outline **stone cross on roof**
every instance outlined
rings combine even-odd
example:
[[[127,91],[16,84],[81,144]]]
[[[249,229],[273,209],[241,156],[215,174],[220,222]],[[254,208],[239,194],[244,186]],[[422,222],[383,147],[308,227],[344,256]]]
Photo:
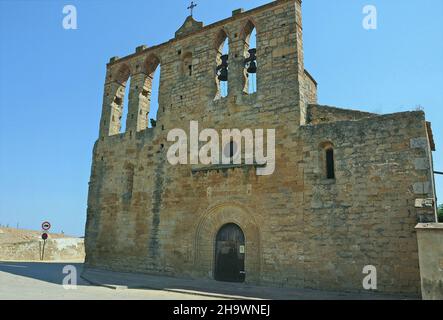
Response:
[[[195,2],[191,1],[191,3],[189,7],[186,9],[189,9],[191,12],[191,16],[193,16],[193,9],[198,5],[193,3]]]

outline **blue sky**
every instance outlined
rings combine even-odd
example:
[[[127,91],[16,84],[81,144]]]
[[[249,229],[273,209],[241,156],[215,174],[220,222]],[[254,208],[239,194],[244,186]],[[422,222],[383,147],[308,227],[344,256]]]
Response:
[[[187,16],[189,1],[169,0],[159,1],[135,0],[121,1],[104,0],[36,1],[0,0],[0,224],[37,229],[43,220],[51,220],[55,232],[63,231],[75,235],[83,235],[86,212],[87,194],[93,143],[97,139],[106,64],[111,56],[124,56],[133,52],[141,44],[154,45],[169,40]],[[305,66],[319,83],[319,103],[383,113],[411,110],[422,107],[431,121],[438,151],[443,141],[443,125],[441,121],[443,102],[443,1],[439,0],[334,0],[304,0],[304,14]],[[232,10],[241,7],[249,9],[268,2],[255,0],[200,0],[195,11],[195,18],[208,24],[230,16]],[[378,11],[378,29],[369,31],[362,28],[362,8],[368,4],[375,5]],[[78,12],[78,30],[66,30],[62,28],[63,7],[68,4],[75,5]],[[435,169],[443,172],[443,157],[441,151],[434,152]],[[437,177],[438,194],[443,200],[443,177]]]

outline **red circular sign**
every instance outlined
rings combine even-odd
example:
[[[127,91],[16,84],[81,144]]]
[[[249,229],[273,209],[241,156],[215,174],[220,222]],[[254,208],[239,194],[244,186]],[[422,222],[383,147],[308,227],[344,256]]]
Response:
[[[42,223],[42,229],[46,231],[50,229],[51,228],[51,224],[48,222],[46,221]]]
[[[43,240],[46,240],[48,238],[48,234],[47,233],[43,233],[41,237],[42,237]]]

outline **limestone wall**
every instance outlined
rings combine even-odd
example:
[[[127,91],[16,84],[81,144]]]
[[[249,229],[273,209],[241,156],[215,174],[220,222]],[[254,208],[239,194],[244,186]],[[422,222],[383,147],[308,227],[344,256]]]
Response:
[[[84,261],[85,252],[84,251],[84,243],[83,239],[73,238],[62,238],[60,239],[47,239],[44,251],[43,261]],[[40,261],[43,248],[43,240],[34,240],[32,241],[13,243],[6,243],[0,244],[0,260],[7,261]]]
[[[173,40],[153,47],[139,47],[134,54],[121,58],[112,58],[107,67],[100,127],[100,141],[120,133],[124,101],[129,98],[128,117],[125,135],[130,137],[147,128],[147,119],[155,117],[150,112],[150,93],[152,89],[152,77],[155,70],[161,65],[159,101],[160,108],[157,114],[158,126],[168,129],[171,122],[175,124],[188,122],[192,115],[205,112],[207,106],[214,105],[214,100],[221,102],[220,83],[216,78],[215,69],[220,63],[221,45],[225,39],[229,39],[229,65],[228,98],[242,104],[279,107],[291,105],[298,113],[296,121],[300,124],[300,112],[304,117],[306,106],[298,107],[304,93],[299,87],[305,77],[303,59],[301,20],[301,6],[298,0],[279,0],[244,13],[234,13],[232,17],[204,27],[189,17]],[[257,72],[257,94],[247,95],[245,61],[249,47],[248,38],[253,27],[257,29],[257,62],[259,66]],[[124,97],[125,87],[130,77],[130,96]],[[192,75],[187,71],[191,60]]]
[[[421,279],[421,290],[423,299],[428,300],[443,300],[443,223],[421,223],[416,226],[418,245],[420,267]]]
[[[416,198],[433,198],[432,188],[417,188],[417,184],[428,185],[431,178],[429,167],[422,167],[430,153],[427,145],[419,142],[427,140],[423,114],[419,112],[383,116],[358,120],[305,126],[291,132],[288,122],[280,120],[277,129],[277,163],[275,173],[271,176],[257,177],[253,168],[192,172],[192,165],[171,166],[166,162],[164,149],[139,142],[135,145],[127,140],[117,140],[96,150],[106,159],[94,169],[101,173],[98,199],[100,206],[89,212],[88,224],[96,224],[97,238],[89,238],[88,264],[117,270],[136,271],[195,277],[212,277],[215,233],[223,224],[233,222],[242,227],[246,237],[247,258],[246,262],[247,282],[253,282],[327,289],[362,290],[363,269],[364,265],[375,265],[378,271],[378,289],[383,292],[398,292],[418,295],[420,288],[418,252],[414,227],[417,221],[433,221],[433,209],[416,209],[414,203]],[[209,109],[206,115],[224,125],[253,126],[256,118],[247,123],[250,107],[239,107],[238,118],[233,114],[229,119],[217,109]],[[336,179],[332,181],[324,178],[321,146],[324,141],[331,142],[335,148],[336,164]],[[125,168],[130,162],[134,165],[133,185],[129,194]],[[262,111],[256,116],[260,119],[273,119],[268,113]],[[111,147],[119,142],[120,148]]]
[[[430,168],[416,165],[420,162],[429,163],[430,151],[428,144],[419,141],[427,142],[424,115],[418,111],[366,118],[356,121],[344,121],[315,125],[309,125],[302,128],[303,146],[303,158],[304,191],[303,196],[305,236],[304,247],[305,276],[311,286],[322,286],[349,288],[358,286],[362,278],[362,270],[365,265],[374,265],[378,271],[378,289],[384,291],[419,292],[419,275],[418,252],[414,227],[417,221],[434,221],[434,208],[420,209],[415,208],[415,198],[434,198],[432,188],[421,189],[414,187],[418,184],[429,184],[432,179]],[[326,179],[324,152],[325,142],[334,147],[335,166],[336,179]]]
[[[316,125],[316,124],[332,122],[350,120],[359,120],[365,118],[377,116],[376,114],[354,110],[343,109],[330,106],[319,105],[315,104],[309,104],[307,110],[307,123],[310,124]]]
[[[244,13],[236,13],[230,18],[203,28],[188,18],[175,39],[158,46],[144,49],[128,57],[112,60],[108,65],[99,138],[94,147],[93,161],[89,191],[86,239],[87,260],[109,266],[116,265],[121,269],[125,265],[147,271],[176,272],[193,270],[194,260],[195,225],[199,219],[195,212],[204,210],[212,205],[212,201],[203,200],[209,186],[207,180],[192,176],[192,166],[170,166],[166,160],[167,141],[166,136],[169,130],[179,127],[189,133],[189,120],[199,121],[200,128],[275,128],[281,131],[290,124],[291,130],[296,130],[300,122],[299,79],[304,75],[301,30],[301,8],[299,1],[277,1]],[[257,93],[247,95],[244,91],[244,65],[246,37],[252,23],[257,29],[257,54],[259,67],[257,71]],[[145,117],[147,109],[145,97],[140,96],[140,91],[150,91],[149,74],[160,62],[161,66],[159,105],[156,128],[146,128],[140,125],[140,116]],[[219,60],[219,43],[225,36],[229,36],[229,92],[227,97],[221,99],[215,75],[215,69]],[[125,80],[131,74],[128,119],[138,119],[128,126],[125,133],[118,134],[122,87]],[[247,189],[232,176],[228,189],[222,175],[212,178],[220,181],[220,186],[214,185],[214,194],[218,194],[217,198],[229,201],[231,197],[241,199],[241,194],[234,196],[237,189]],[[193,68],[192,77],[182,73],[183,58],[192,54]],[[292,143],[286,133],[279,138],[279,154],[283,155],[284,142]],[[241,173],[234,174],[260,185],[251,171],[248,177]],[[180,247],[175,246],[178,238],[182,238]],[[227,188],[225,195],[217,188]],[[283,113],[285,121],[280,121]]]
[[[310,75],[308,71],[305,70],[303,80],[303,88],[305,92],[306,100],[307,105],[311,104],[316,104],[317,102],[317,83],[314,78]]]

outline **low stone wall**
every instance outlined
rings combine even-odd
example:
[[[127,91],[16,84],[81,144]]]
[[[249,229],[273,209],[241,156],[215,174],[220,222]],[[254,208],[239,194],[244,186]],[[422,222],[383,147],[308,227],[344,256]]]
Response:
[[[44,249],[44,254],[43,261],[84,261],[85,254],[84,245],[84,240],[79,238],[62,238],[60,239],[51,239],[47,240]],[[43,240],[35,240],[26,242],[14,243],[0,244],[0,260],[27,261],[40,261],[41,259],[43,248]]]
[[[378,116],[376,114],[354,110],[346,109],[323,105],[313,104],[309,104],[307,110],[307,123],[309,124],[316,125],[322,123],[329,123],[338,121],[355,120],[359,120],[363,119]]]
[[[416,226],[418,244],[421,284],[422,298],[425,300],[443,300],[443,223],[421,223]]]

